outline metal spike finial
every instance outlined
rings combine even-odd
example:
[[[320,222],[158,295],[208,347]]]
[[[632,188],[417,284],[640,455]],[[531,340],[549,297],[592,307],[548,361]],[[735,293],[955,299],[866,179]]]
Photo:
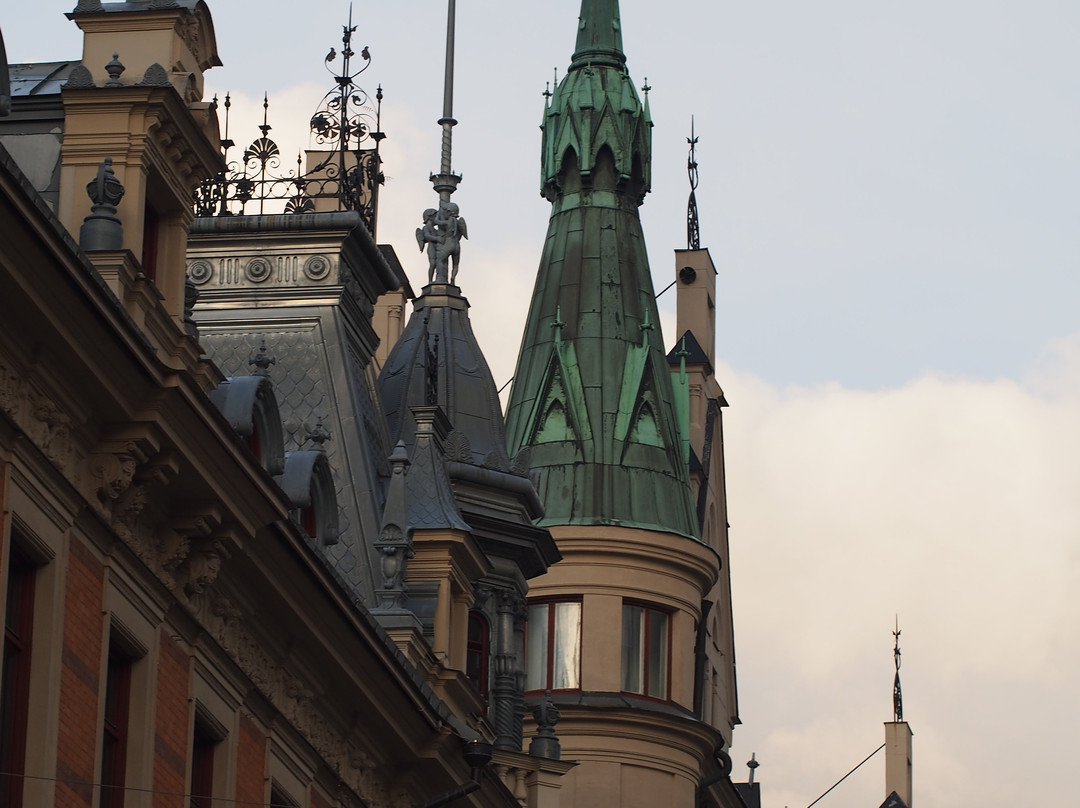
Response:
[[[465,219],[459,215],[459,207],[450,200],[462,178],[452,170],[452,131],[457,122],[453,116],[453,96],[456,0],[448,0],[448,9],[443,107],[442,116],[438,122],[442,130],[440,172],[430,175],[430,180],[439,196],[439,205],[432,217],[425,213],[424,225],[415,231],[421,251],[429,250],[429,283],[455,285],[459,264],[461,239],[469,238]]]
[[[897,616],[893,634],[894,638],[894,655],[895,673],[893,693],[894,715],[895,722],[899,723],[903,721],[903,709],[900,676],[901,659],[900,642],[900,638],[901,632],[898,626],[898,616]]]
[[[451,196],[456,190],[461,179],[461,175],[454,175],[452,168],[452,131],[457,122],[453,116],[453,99],[456,1],[448,0],[448,5],[443,104],[442,115],[438,122],[442,130],[440,169],[438,174],[431,174],[430,179],[443,204],[449,201]]]
[[[696,159],[696,145],[699,140],[695,133],[694,119],[692,115],[691,135],[687,140],[689,148],[687,168],[690,185],[690,190],[687,213],[687,248],[695,250],[700,249],[700,234],[698,212],[696,200],[696,190],[699,181],[698,166]]]
[[[749,776],[748,781],[750,785],[754,784],[755,778],[755,771],[761,764],[756,759],[756,752],[753,752],[751,758],[746,764],[749,769]]]

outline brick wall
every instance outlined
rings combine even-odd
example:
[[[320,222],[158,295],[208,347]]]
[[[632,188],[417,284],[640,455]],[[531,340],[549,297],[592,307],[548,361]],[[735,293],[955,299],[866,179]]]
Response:
[[[98,780],[95,768],[96,749],[99,739],[98,715],[103,635],[103,589],[104,567],[77,537],[71,537],[66,574],[62,662],[60,691],[56,803],[57,808],[91,805],[94,796],[91,784]]]
[[[266,799],[265,789],[266,777],[266,736],[248,715],[241,713],[237,749],[237,768],[236,799],[238,803],[263,804]]]
[[[189,721],[190,713],[189,690],[189,657],[163,627],[160,636],[160,653],[157,674],[156,730],[154,740],[154,808],[185,808],[187,801],[182,795],[186,792],[189,746]]]

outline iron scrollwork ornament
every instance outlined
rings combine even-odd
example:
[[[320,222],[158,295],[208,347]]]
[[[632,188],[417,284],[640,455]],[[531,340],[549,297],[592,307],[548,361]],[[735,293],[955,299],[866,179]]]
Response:
[[[378,145],[385,136],[380,129],[382,88],[377,88],[374,105],[367,92],[356,84],[357,77],[371,66],[370,50],[365,46],[358,55],[352,49],[353,26],[350,12],[349,24],[343,27],[340,68],[332,68],[340,53],[332,47],[324,61],[336,84],[323,98],[309,121],[310,134],[319,148],[314,153],[321,159],[305,172],[301,154],[297,155],[295,169],[283,172],[281,147],[270,137],[268,96],[264,95],[264,118],[260,136],[249,144],[239,160],[229,160],[229,151],[235,144],[229,137],[230,95],[225,97],[225,136],[221,142],[227,170],[207,180],[196,189],[194,203],[196,217],[243,215],[247,213],[283,212],[287,214],[300,214],[329,209],[357,211],[373,236],[376,228],[378,187],[384,182]],[[357,55],[363,64],[354,70]],[[219,105],[215,95],[212,105],[216,111]]]

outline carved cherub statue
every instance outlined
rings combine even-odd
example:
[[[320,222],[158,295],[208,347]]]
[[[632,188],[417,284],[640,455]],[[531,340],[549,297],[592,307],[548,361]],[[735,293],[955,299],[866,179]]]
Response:
[[[452,273],[449,282],[456,285],[461,238],[468,238],[465,219],[459,216],[459,208],[455,203],[446,201],[440,204],[439,209],[435,216],[434,221],[439,230],[441,239],[439,244],[437,265],[442,282],[446,282],[448,264],[452,263]]]
[[[423,226],[416,229],[416,239],[421,252],[425,250],[426,245],[429,263],[428,274],[428,284],[432,282],[434,278],[438,256],[438,252],[441,240],[441,234],[435,224],[437,211],[433,209],[426,209],[423,215]]]

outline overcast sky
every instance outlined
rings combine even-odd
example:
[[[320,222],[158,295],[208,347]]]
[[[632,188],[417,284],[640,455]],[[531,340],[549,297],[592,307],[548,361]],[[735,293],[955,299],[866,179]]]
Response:
[[[1080,5],[1073,0],[769,0],[721,2],[622,0],[624,44],[637,86],[649,79],[654,128],[653,191],[642,210],[657,291],[674,278],[673,248],[685,247],[686,139],[694,115],[699,143],[701,234],[718,267],[718,373],[731,406],[725,416],[742,726],[734,734],[735,775],[756,751],[765,808],[803,808],[881,743],[891,708],[893,619],[898,613],[903,633],[905,714],[913,731],[917,808],[1071,804],[1080,709],[1080,495],[1080,226]],[[539,196],[539,131],[545,82],[569,63],[580,1],[459,0],[454,169],[465,177],[456,197],[469,228],[459,279],[496,380],[510,379],[549,209]],[[426,176],[438,167],[445,5],[432,0],[355,4],[356,42],[374,55],[362,86],[384,85],[385,174],[379,238],[394,244],[417,289],[426,267],[412,234],[434,197]],[[233,91],[234,140],[252,140],[263,90],[270,93],[272,134],[288,149],[306,145],[303,124],[330,83],[321,58],[339,42],[346,1],[210,0],[223,66],[208,73],[209,92]],[[75,2],[0,0],[10,61],[67,59],[80,54],[79,31],[62,16]],[[818,806],[877,808],[883,799],[883,759],[878,755]],[[665,335],[674,337],[673,296],[663,296]]]

